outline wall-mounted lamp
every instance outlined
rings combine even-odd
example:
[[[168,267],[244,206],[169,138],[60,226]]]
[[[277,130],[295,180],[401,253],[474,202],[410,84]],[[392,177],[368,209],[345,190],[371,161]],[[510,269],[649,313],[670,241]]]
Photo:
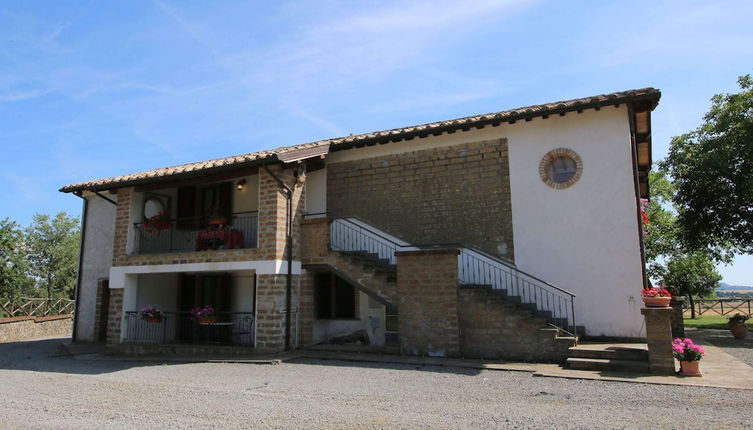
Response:
[[[304,183],[306,178],[306,171],[305,166],[300,166],[299,168],[294,171],[294,175],[296,178],[298,183]]]
[[[240,179],[237,183],[237,190],[239,191],[243,190],[244,187],[246,183],[246,179],[244,178],[242,179]]]

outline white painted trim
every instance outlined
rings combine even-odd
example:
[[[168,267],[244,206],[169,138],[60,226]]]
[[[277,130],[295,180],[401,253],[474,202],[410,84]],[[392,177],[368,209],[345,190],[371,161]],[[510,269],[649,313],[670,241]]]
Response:
[[[176,264],[132,266],[115,266],[110,269],[110,289],[124,288],[126,275],[165,273],[190,272],[246,271],[253,271],[257,274],[287,274],[287,260],[258,260],[256,261],[245,261],[223,262]],[[301,274],[301,261],[293,261],[292,266],[292,274],[297,275]]]

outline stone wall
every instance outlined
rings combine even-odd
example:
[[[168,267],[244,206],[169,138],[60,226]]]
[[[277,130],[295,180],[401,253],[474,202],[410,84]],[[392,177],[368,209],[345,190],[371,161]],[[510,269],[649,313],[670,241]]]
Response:
[[[423,355],[447,357],[454,357],[460,354],[458,310],[458,249],[442,249],[441,250],[397,252],[398,281],[397,286],[399,321],[399,336],[402,353],[410,355]]]
[[[72,315],[61,315],[59,316],[35,317],[18,317],[0,318],[0,343],[9,342],[21,341],[53,336],[71,336],[72,332]]]
[[[440,243],[461,243],[510,259],[514,258],[507,144],[504,138],[441,148],[409,152],[327,165],[327,212],[333,217],[355,216],[389,233],[415,244]]]

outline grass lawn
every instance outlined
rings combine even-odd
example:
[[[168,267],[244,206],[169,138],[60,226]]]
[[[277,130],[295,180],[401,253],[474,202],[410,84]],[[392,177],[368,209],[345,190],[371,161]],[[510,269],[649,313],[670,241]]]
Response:
[[[728,319],[726,316],[706,314],[706,315],[699,316],[695,319],[691,319],[687,316],[685,316],[684,321],[684,325],[687,327],[692,327],[708,329],[728,329]]]

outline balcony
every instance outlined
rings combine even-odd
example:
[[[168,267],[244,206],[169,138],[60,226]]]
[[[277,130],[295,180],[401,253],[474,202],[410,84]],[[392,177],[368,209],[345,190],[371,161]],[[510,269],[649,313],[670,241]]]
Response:
[[[258,211],[253,211],[233,213],[229,224],[221,227],[207,226],[206,220],[202,218],[161,219],[155,222],[139,222],[133,224],[135,231],[134,254],[148,254],[186,252],[210,250],[229,249],[254,248],[258,247]]]

